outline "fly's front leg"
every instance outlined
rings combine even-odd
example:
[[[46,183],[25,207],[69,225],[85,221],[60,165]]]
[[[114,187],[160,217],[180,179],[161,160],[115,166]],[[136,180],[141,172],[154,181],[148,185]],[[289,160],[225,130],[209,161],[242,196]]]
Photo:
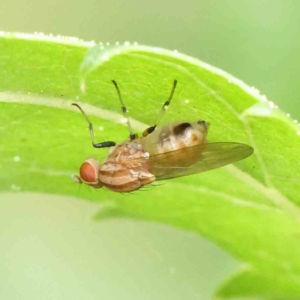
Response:
[[[85,119],[89,125],[89,128],[91,140],[93,147],[98,148],[104,148],[111,147],[116,145],[116,143],[112,141],[107,141],[99,143],[95,143],[94,140],[94,133],[93,126],[91,122],[88,118],[87,116],[81,107],[76,103],[72,103],[72,105],[77,107],[81,112]]]
[[[143,132],[143,136],[145,137],[152,133],[154,131],[161,120],[163,116],[165,111],[167,110],[168,106],[169,106],[174,94],[177,84],[177,80],[174,80],[172,89],[170,95],[168,99],[163,105],[161,109],[157,119],[154,125],[148,128]]]

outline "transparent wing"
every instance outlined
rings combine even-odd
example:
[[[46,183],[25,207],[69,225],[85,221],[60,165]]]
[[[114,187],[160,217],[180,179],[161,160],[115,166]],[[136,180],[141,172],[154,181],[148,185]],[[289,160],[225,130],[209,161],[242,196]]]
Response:
[[[178,150],[156,155],[150,156],[147,160],[147,164],[150,172],[155,175],[157,180],[160,180],[190,175],[207,171],[221,167],[243,159],[249,156],[253,153],[253,148],[245,144],[226,142],[220,142],[216,143],[209,143],[207,144],[194,146]]]

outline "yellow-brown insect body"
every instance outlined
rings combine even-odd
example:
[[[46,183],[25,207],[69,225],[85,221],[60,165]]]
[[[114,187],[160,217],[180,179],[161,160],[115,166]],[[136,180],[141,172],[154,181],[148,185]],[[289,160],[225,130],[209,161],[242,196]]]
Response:
[[[127,192],[135,190],[156,180],[156,176],[149,171],[149,166],[147,162],[148,157],[152,155],[160,154],[206,143],[208,123],[201,121],[196,122],[177,122],[172,124],[168,124],[161,128],[158,128],[152,133],[146,137],[137,138],[131,141],[126,141],[114,147],[110,152],[106,160],[99,168],[99,181],[106,187],[111,190],[118,192]],[[192,163],[194,158],[185,156],[185,162]],[[175,160],[174,164],[178,162]],[[169,161],[168,164],[173,163]]]

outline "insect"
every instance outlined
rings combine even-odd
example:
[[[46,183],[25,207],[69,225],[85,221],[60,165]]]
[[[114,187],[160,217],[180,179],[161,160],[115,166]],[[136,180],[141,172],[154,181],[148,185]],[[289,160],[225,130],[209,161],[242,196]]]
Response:
[[[104,187],[116,192],[130,192],[138,189],[157,180],[169,179],[203,172],[223,166],[243,159],[249,156],[253,153],[253,148],[245,144],[230,142],[226,142],[208,143],[206,138],[208,133],[209,123],[202,120],[191,122],[178,122],[166,125],[160,128],[157,127],[170,103],[174,94],[178,80],[174,80],[173,86],[169,97],[162,107],[155,124],[144,131],[141,137],[133,132],[127,110],[124,103],[118,86],[116,81],[112,80],[117,92],[119,100],[121,104],[123,114],[127,121],[127,125],[129,132],[129,138],[120,144],[110,141],[95,143],[94,136],[93,126],[89,119],[81,107],[75,103],[71,104],[78,108],[89,125],[90,136],[93,147],[98,148],[111,148],[107,157],[101,164],[96,158],[90,158],[84,161],[81,166],[79,171],[79,175],[73,175],[71,179],[80,184],[84,183],[96,189]]]

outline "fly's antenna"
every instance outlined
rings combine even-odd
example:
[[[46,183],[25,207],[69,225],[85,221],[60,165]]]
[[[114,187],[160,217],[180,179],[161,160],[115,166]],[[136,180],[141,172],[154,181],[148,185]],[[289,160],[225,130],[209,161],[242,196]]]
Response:
[[[129,131],[129,136],[131,140],[134,140],[137,136],[138,135],[133,133],[133,132],[129,118],[128,111],[126,107],[122,98],[121,93],[116,81],[114,80],[112,80],[112,82],[114,85],[117,91],[118,95],[121,105],[122,112],[126,120],[128,129]]]
[[[93,125],[81,107],[76,103],[72,103],[72,105],[78,108],[81,112],[83,116],[89,125],[89,128],[91,140],[93,147],[98,148],[102,148],[111,147],[116,145],[116,143],[112,141],[107,141],[99,143],[95,143],[94,140],[94,134]]]
[[[167,100],[163,105],[161,109],[157,119],[154,125],[148,128],[143,132],[143,136],[145,137],[154,131],[161,120],[165,112],[168,108],[175,92],[175,91],[177,84],[177,80],[174,80],[172,89],[170,94]]]

